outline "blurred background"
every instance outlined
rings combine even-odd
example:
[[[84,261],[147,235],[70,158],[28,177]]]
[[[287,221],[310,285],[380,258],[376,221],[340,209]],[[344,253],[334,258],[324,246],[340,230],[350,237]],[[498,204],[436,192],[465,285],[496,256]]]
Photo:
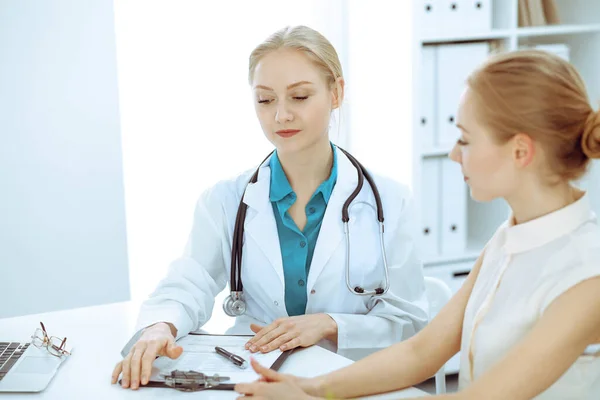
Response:
[[[269,35],[284,26],[302,24],[318,30],[335,45],[342,62],[347,85],[346,100],[331,129],[331,140],[349,150],[370,169],[408,184],[414,192],[419,222],[415,228],[426,274],[441,278],[456,292],[482,247],[509,212],[503,201],[480,204],[470,199],[458,167],[446,159],[456,137],[455,114],[465,77],[491,52],[538,46],[570,60],[582,73],[594,106],[600,98],[600,2],[581,0],[376,0],[305,0],[203,1],[181,0],[0,0],[0,318],[130,300],[143,301],[166,273],[169,263],[181,254],[191,226],[195,202],[202,191],[218,181],[255,167],[271,148],[255,118],[247,76],[249,52]],[[578,184],[589,190],[596,210],[600,213],[600,173],[595,163],[588,177]],[[212,326],[225,328],[234,322],[220,311],[223,292],[217,300]]]
[[[340,55],[347,83],[347,99],[331,128],[331,140],[351,150],[364,164],[404,182],[411,179],[412,52],[410,8],[388,0],[370,5],[360,1],[295,1],[89,0],[0,0],[0,267],[1,271],[0,318],[127,300],[144,300],[166,273],[169,263],[182,253],[191,226],[195,202],[202,191],[217,182],[255,167],[271,149],[257,122],[247,77],[249,52],[270,34],[288,25],[304,24],[318,30],[332,42]],[[219,325],[232,322],[220,314]],[[216,312],[221,312],[218,298]]]

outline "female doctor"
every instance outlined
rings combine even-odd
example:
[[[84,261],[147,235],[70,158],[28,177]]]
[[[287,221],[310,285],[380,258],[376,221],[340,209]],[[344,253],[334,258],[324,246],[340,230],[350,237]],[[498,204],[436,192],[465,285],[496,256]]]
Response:
[[[375,176],[372,186],[354,158],[330,143],[328,128],[332,112],[341,106],[344,90],[341,65],[335,50],[328,40],[310,28],[298,26],[281,29],[251,52],[249,63],[249,81],[254,94],[256,113],[265,135],[276,149],[259,167],[232,180],[220,182],[203,194],[197,204],[193,226],[183,257],[172,263],[168,274],[141,308],[137,333],[123,350],[124,359],[113,370],[112,382],[116,383],[122,372],[122,387],[135,389],[148,382],[153,361],[158,354],[176,359],[183,351],[174,341],[204,325],[210,318],[216,296],[229,282],[232,293],[224,305],[225,313],[237,317],[236,327],[249,327],[256,334],[246,345],[254,353],[310,346],[323,340],[337,346],[338,352],[348,355],[352,351],[380,349],[412,336],[427,324],[423,272],[414,250],[408,189],[396,182]],[[349,222],[344,225],[346,209]]]

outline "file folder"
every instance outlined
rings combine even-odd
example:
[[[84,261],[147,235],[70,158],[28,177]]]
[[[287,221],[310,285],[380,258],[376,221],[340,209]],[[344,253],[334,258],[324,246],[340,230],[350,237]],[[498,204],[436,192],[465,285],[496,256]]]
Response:
[[[518,0],[518,21],[519,27],[527,27],[531,26],[531,19],[527,2],[527,0]]]
[[[569,47],[565,44],[547,44],[545,45],[536,45],[535,48],[541,50],[555,54],[567,61],[569,61],[570,57],[570,51]]]
[[[542,0],[527,0],[527,3],[532,27],[533,26],[541,26],[546,25],[546,20]]]
[[[543,6],[546,23],[552,25],[560,23],[560,19],[556,2],[556,0],[542,0],[542,4]]]
[[[437,76],[437,93],[436,97],[437,103],[436,109],[437,113],[438,141],[438,146],[445,148],[452,146],[459,137],[459,131],[456,127],[456,115],[462,94],[466,87],[466,80],[473,70],[481,64],[487,58],[489,50],[489,43],[471,43],[464,44],[440,45],[437,50],[437,60],[436,64]]]
[[[436,77],[436,46],[423,46],[420,72],[420,76],[419,105],[420,109],[418,125],[419,138],[422,148],[433,148],[436,142],[435,138],[436,126],[435,115],[436,91],[435,85]]]
[[[460,33],[465,33],[469,30],[469,26],[465,27],[463,21],[463,15],[465,11],[461,5],[461,0],[444,0],[436,2],[440,4],[438,12],[438,27],[440,34],[444,35]]]
[[[421,36],[425,38],[435,36],[437,30],[438,20],[437,22],[440,6],[439,1],[433,0],[419,0],[415,3],[418,10],[416,14],[418,18],[420,25],[419,29]]]
[[[487,32],[492,30],[492,5],[490,0],[459,0],[458,5],[458,17],[460,26],[457,28],[464,32],[467,28],[469,32]]]
[[[467,229],[467,187],[464,181],[464,177],[461,170],[460,165],[449,159],[443,159],[441,171],[442,188],[441,193],[441,210],[442,214],[441,223],[441,253],[444,255],[457,254],[461,254],[466,251]]]
[[[440,213],[441,183],[440,176],[441,160],[437,158],[425,158],[422,163],[421,180],[421,221],[419,239],[419,247],[420,253],[424,258],[438,256],[440,252],[439,244],[440,236]]]
[[[477,32],[486,32],[492,30],[492,9],[491,0],[421,0],[416,3],[419,8],[418,16],[421,25],[420,30],[423,37],[436,37],[460,34],[467,34]]]

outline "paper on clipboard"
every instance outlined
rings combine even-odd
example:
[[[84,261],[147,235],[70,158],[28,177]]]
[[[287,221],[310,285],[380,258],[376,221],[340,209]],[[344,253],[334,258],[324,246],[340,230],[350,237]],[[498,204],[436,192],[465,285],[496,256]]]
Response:
[[[163,375],[167,375],[174,370],[186,371],[191,370],[209,375],[217,374],[221,376],[226,376],[230,378],[225,384],[252,382],[259,378],[250,365],[250,356],[254,357],[262,366],[271,367],[283,353],[278,349],[267,354],[253,353],[245,349],[245,343],[253,336],[193,335],[186,336],[176,342],[183,347],[183,353],[178,359],[172,360],[167,357],[161,357],[154,362],[150,382],[165,382]],[[215,352],[215,346],[219,346],[245,359],[249,365],[246,369],[241,369]]]

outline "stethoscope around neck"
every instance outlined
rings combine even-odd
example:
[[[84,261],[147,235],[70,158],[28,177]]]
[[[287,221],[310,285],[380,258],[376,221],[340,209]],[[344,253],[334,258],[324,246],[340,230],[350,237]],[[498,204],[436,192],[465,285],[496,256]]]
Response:
[[[389,289],[389,274],[384,241],[384,217],[381,199],[378,189],[373,179],[366,169],[350,154],[342,148],[337,148],[342,151],[357,170],[358,178],[357,186],[342,206],[342,220],[344,228],[346,247],[346,286],[351,293],[361,296],[384,295]],[[349,209],[351,204],[362,189],[365,178],[369,184],[373,192],[376,204],[377,219],[379,223],[379,233],[385,278],[383,287],[379,287],[372,290],[367,290],[359,286],[352,287],[350,283],[350,254]],[[241,273],[245,217],[248,206],[244,203],[242,194],[235,221],[231,257],[230,295],[224,300],[223,307],[225,314],[234,317],[243,315],[246,311],[246,303],[243,297],[243,287]],[[259,166],[250,179],[248,184],[257,182],[259,171],[262,165],[273,153],[272,151]],[[365,203],[372,207],[371,203]]]

